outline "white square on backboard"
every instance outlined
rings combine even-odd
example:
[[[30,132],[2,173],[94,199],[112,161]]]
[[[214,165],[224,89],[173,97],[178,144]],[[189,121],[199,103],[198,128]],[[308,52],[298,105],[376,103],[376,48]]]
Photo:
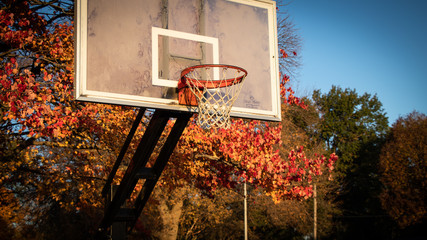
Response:
[[[171,87],[176,88],[178,84],[178,79],[165,79],[159,78],[159,68],[158,64],[159,58],[159,36],[165,36],[174,38],[187,40],[210,44],[212,45],[213,64],[219,64],[219,55],[218,38],[211,37],[194,34],[172,30],[154,27],[152,27],[152,85],[158,86]]]

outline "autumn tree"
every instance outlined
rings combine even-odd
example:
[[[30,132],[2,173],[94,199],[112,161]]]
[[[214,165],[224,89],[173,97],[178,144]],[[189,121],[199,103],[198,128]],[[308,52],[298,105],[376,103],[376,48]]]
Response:
[[[383,207],[388,213],[398,224],[402,228],[404,228],[426,220],[427,212],[427,191],[427,164],[426,160],[427,152],[427,115],[414,111],[406,116],[398,118],[391,128],[391,130],[387,137],[385,145],[381,150],[380,162],[381,176],[381,181],[384,186],[384,191],[381,195],[381,202]]]
[[[298,146],[303,146],[307,155],[312,158],[319,154],[327,154],[325,142],[318,136],[318,130],[321,123],[320,115],[313,101],[306,97],[302,99],[306,108],[302,108],[295,105],[282,105],[282,138],[283,144],[281,147],[281,152],[286,152]],[[313,182],[316,186],[317,195],[316,199],[317,211],[317,236],[321,238],[329,236],[334,231],[334,216],[339,215],[340,210],[336,200],[336,192],[339,187],[335,172],[331,175],[327,173],[313,178]],[[277,206],[268,208],[275,209],[282,214],[282,219],[288,219],[289,225],[294,230],[286,233],[303,236],[312,234],[314,221],[314,206],[313,197],[307,201],[300,201],[288,200]],[[280,210],[281,207],[292,208],[287,210]],[[285,222],[285,220],[280,221]]]

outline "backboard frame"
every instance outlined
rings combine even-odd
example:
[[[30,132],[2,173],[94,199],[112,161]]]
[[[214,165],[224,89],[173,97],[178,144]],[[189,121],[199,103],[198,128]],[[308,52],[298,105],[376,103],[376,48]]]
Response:
[[[184,111],[197,112],[197,107],[187,106],[178,104],[178,100],[172,99],[162,99],[154,97],[150,97],[116,93],[89,90],[87,86],[88,62],[88,0],[77,0],[75,7],[75,63],[74,96],[77,101],[81,101],[110,104],[140,107],[145,107],[157,109],[167,109],[175,111]],[[265,0],[226,0],[226,1],[239,3],[261,8],[268,11],[268,19],[270,67],[271,95],[271,110],[254,109],[250,109],[242,107],[232,107],[231,116],[236,117],[273,121],[281,121],[281,115],[280,83],[279,74],[277,32],[277,28],[276,5],[275,1]],[[156,38],[159,35],[178,38],[189,40],[197,40],[212,45],[213,51],[213,64],[221,63],[217,54],[219,46],[218,40],[209,36],[203,36],[195,34],[179,32],[171,29],[167,29],[152,27],[152,55],[154,60],[157,51],[155,46]],[[152,76],[152,83],[168,87],[176,87],[178,79],[174,82],[167,79]],[[156,64],[152,64],[152,72],[158,71]],[[246,69],[249,73],[251,75],[250,69]]]

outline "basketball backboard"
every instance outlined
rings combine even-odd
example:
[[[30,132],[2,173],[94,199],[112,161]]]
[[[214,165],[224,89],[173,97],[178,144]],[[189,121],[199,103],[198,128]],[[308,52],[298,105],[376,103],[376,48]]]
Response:
[[[77,0],[76,5],[76,61],[75,100],[134,106],[185,111],[194,111],[198,108],[178,104],[177,86],[181,71],[190,66],[209,63],[234,65],[246,69],[248,73],[239,97],[233,105],[231,116],[265,120],[280,121],[280,98],[278,64],[276,6],[274,1],[266,0],[93,0]]]

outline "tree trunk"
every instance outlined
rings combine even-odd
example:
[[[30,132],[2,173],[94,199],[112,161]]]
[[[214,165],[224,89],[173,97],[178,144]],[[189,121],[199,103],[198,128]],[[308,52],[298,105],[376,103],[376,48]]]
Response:
[[[168,204],[168,198],[160,198],[158,208],[162,222],[163,226],[161,231],[155,235],[161,240],[176,240],[178,235],[179,224],[179,220],[182,213],[183,207],[183,198],[176,197],[174,202],[171,207]]]

